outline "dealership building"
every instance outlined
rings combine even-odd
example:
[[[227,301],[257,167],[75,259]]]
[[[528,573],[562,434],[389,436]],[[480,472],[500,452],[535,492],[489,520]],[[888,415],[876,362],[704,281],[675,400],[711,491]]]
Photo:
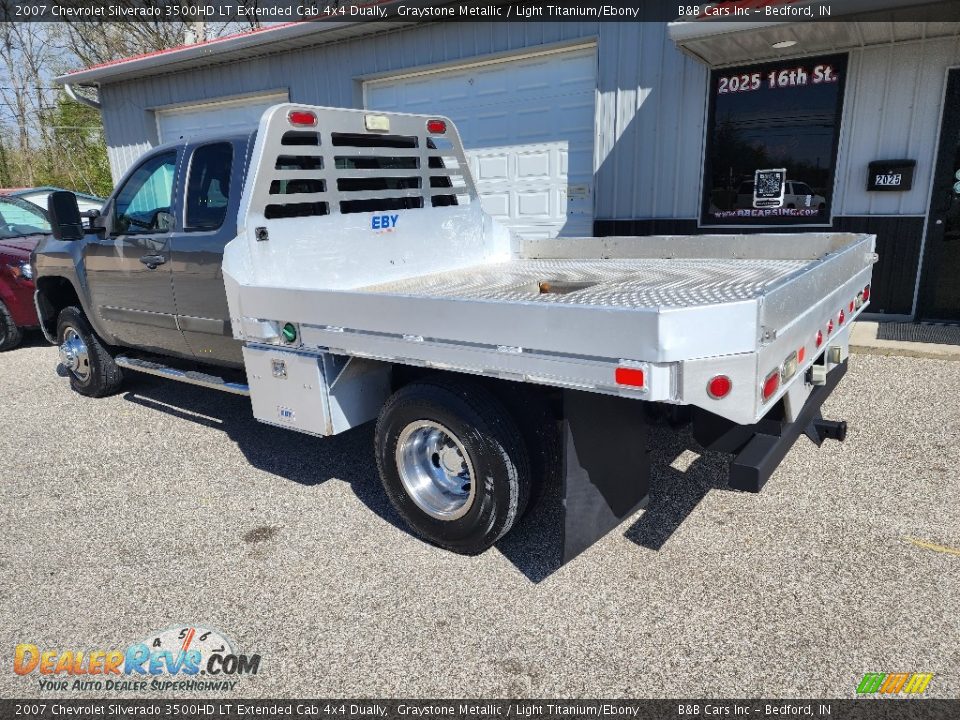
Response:
[[[549,236],[838,231],[871,232],[878,237],[871,312],[886,319],[960,320],[960,2],[937,3],[937,9],[950,8],[954,23],[938,11],[925,18],[912,0],[876,0],[884,11],[853,14],[823,22],[692,21],[596,22],[337,22],[289,24],[88,68],[57,79],[64,84],[96,87],[114,177],[118,180],[144,152],[158,144],[255,126],[264,107],[285,102],[445,115],[457,122],[485,208],[523,236]],[[778,201],[758,204],[767,176],[757,170],[781,170]]]

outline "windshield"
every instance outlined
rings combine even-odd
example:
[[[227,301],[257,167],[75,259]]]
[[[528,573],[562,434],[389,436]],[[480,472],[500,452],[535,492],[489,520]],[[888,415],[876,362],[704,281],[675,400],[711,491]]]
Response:
[[[13,198],[0,198],[0,239],[7,239],[36,234],[50,233],[50,225],[43,210],[31,203]]]

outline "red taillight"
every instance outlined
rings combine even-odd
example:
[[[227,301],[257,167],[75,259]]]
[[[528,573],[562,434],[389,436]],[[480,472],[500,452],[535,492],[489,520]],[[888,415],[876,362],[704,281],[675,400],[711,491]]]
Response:
[[[818,331],[816,337],[816,346],[817,348],[821,347],[823,340],[823,335],[822,331]]]
[[[310,111],[299,111],[295,110],[288,113],[288,120],[292,125],[301,126],[316,126],[317,122],[317,118],[316,114]]]
[[[802,364],[804,362],[805,356],[805,347],[802,347],[798,350],[797,355],[798,363]]]
[[[721,399],[727,396],[732,389],[732,381],[727,375],[719,375],[712,378],[707,385],[707,391],[709,396],[714,399]]]
[[[427,121],[427,130],[429,134],[445,134],[447,127],[445,121],[437,119],[432,119]]]
[[[776,393],[779,388],[780,382],[780,369],[778,368],[771,373],[764,381],[762,385],[762,398],[765,403],[768,400]]]
[[[851,300],[849,304],[849,312],[853,314],[855,307],[855,300]]]
[[[827,326],[827,335],[831,334],[834,328],[833,320],[829,320]]]
[[[844,311],[845,310],[841,309],[838,316],[838,325],[843,325],[845,321],[846,316]]]
[[[863,293],[863,298],[864,302],[865,302],[869,301],[870,297],[871,286],[869,285],[868,285],[864,288]]]
[[[617,384],[639,387],[645,387],[645,375],[643,370],[638,368],[630,368],[618,367],[615,372],[615,380]]]

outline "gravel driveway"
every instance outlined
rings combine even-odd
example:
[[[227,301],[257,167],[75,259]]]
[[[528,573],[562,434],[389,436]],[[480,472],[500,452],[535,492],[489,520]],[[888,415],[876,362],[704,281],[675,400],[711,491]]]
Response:
[[[0,355],[0,473],[0,697],[55,696],[39,689],[37,673],[21,678],[10,670],[18,642],[62,650],[123,648],[171,625],[220,629],[242,652],[261,654],[259,674],[241,678],[233,696],[330,697],[851,696],[864,672],[934,672],[928,696],[960,696],[960,362],[854,355],[848,375],[824,408],[826,416],[849,420],[849,440],[816,448],[803,437],[759,496],[731,491],[721,481],[724,458],[692,452],[690,439],[660,429],[650,438],[656,460],[650,505],[569,565],[557,569],[549,550],[551,514],[542,509],[496,548],[476,558],[459,557],[428,546],[407,533],[383,498],[372,456],[372,431],[369,425],[323,441],[255,423],[245,399],[135,375],[115,398],[91,400],[75,395],[56,373],[57,352],[35,337],[26,347]]]

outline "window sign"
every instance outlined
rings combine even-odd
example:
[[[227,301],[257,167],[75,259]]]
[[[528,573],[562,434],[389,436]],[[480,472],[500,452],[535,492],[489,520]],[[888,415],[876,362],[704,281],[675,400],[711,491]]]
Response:
[[[704,194],[700,221],[704,225],[766,226],[787,225],[829,225],[847,58],[845,54],[713,71],[704,173]]]
[[[753,202],[753,208],[767,208],[771,207],[778,208],[784,206],[784,201],[786,178],[786,169],[776,169],[756,170],[754,183]]]

